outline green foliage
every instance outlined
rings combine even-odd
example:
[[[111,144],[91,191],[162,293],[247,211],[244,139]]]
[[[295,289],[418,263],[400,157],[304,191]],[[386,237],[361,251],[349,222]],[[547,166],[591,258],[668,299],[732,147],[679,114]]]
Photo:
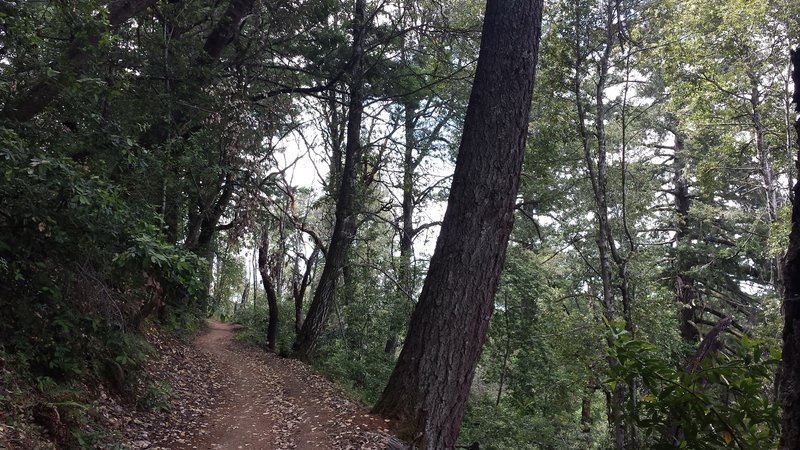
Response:
[[[775,258],[782,258],[789,244],[789,236],[791,229],[791,205],[786,205],[778,210],[778,221],[770,224],[767,242],[769,247],[769,255]]]
[[[612,391],[617,384],[641,383],[642,393],[638,398],[629,399],[626,406],[626,419],[634,421],[647,440],[654,446],[666,448],[720,449],[729,447],[753,450],[774,447],[780,424],[779,407],[772,400],[773,378],[780,359],[775,350],[762,341],[752,340],[744,336],[735,345],[735,354],[729,355],[719,352],[706,356],[694,371],[677,368],[654,345],[630,336],[623,323],[609,323],[607,337],[611,343],[607,354],[617,362],[609,367],[609,377],[605,382]]]
[[[136,406],[142,409],[158,412],[170,411],[171,406],[170,401],[169,401],[172,390],[171,386],[167,381],[155,382],[147,380],[144,391],[137,399]]]
[[[528,450],[536,450],[546,448],[573,448],[578,449],[603,448],[596,435],[599,430],[581,430],[573,425],[578,418],[572,411],[563,411],[545,416],[521,413],[517,404],[506,402],[495,404],[493,400],[484,396],[474,396],[470,399],[462,424],[462,431],[458,440],[465,445],[474,442],[479,442],[482,449],[495,450],[515,449]],[[595,411],[601,415],[603,411]]]
[[[223,322],[233,316],[233,302],[236,297],[240,296],[244,285],[244,263],[242,259],[232,253],[236,250],[227,246],[225,251],[217,254],[215,264],[214,279],[212,287],[211,300],[209,307],[209,312],[216,315]]]
[[[770,379],[777,360],[767,345],[780,339],[779,259],[786,247],[790,209],[783,180],[794,180],[792,140],[786,133],[785,49],[796,39],[800,2],[752,1],[663,0],[617,4],[605,91],[606,200],[613,244],[610,309],[604,302],[597,243],[598,208],[577,123],[579,101],[588,129],[588,160],[597,155],[598,79],[608,22],[597,1],[548,1],[517,220],[462,432],[463,443],[478,441],[486,448],[610,448],[605,389],[620,383],[629,386],[625,420],[638,426],[646,446],[682,444],[663,440],[669,428],[679,426],[687,448],[768,448],[778,432]],[[244,325],[237,339],[264,348],[268,313],[261,285],[254,301],[235,302],[244,287],[246,239],[264,229],[270,233],[269,270],[281,275],[277,353],[289,355],[294,338],[294,307],[289,296],[293,253],[307,253],[308,241],[291,223],[301,219],[326,245],[331,227],[338,179],[327,180],[323,196],[290,184],[279,164],[282,141],[299,130],[315,136],[308,154],[334,155],[344,136],[345,70],[352,52],[348,32],[352,3],[325,0],[266,5],[256,2],[220,59],[207,58],[203,42],[223,19],[229,2],[164,3],[110,29],[108,11],[93,0],[66,2],[0,2],[0,354],[0,361],[31,381],[31,389],[82,418],[76,382],[121,377],[135,382],[150,350],[137,333],[138,317],[150,300],[162,296],[153,312],[162,326],[191,333],[209,312]],[[377,10],[367,38],[365,88],[370,99],[361,133],[364,178],[357,183],[357,231],[314,366],[367,403],[378,398],[396,357],[384,351],[389,337],[401,342],[425,273],[426,227],[448,192],[440,161],[455,156],[484,2],[416,2]],[[691,373],[678,369],[696,345],[678,335],[677,279],[695,309],[691,324],[702,334],[722,315],[731,315],[753,340],[725,337],[726,348]],[[415,104],[412,192],[415,255],[409,259],[397,256],[405,143],[401,113],[407,101]],[[6,109],[38,85],[58,93],[29,121],[6,120]],[[145,386],[140,408],[168,410],[170,386],[139,379]],[[628,288],[632,336],[615,322],[605,329],[601,318],[626,314],[621,303],[623,280]],[[91,426],[73,434],[82,448],[104,447],[107,437]],[[269,91],[328,85],[312,97],[271,95]],[[683,179],[687,211],[678,211],[676,186]],[[770,187],[778,204],[770,211]]]
[[[142,340],[133,336],[130,319],[139,311],[139,300],[145,296],[140,273],[150,270],[168,291],[167,302],[175,310],[190,303],[200,293],[196,274],[206,266],[198,257],[165,242],[159,229],[146,223],[157,223],[155,217],[127,199],[119,187],[62,152],[55,146],[43,148],[31,143],[37,140],[0,126],[0,209],[3,213],[0,223],[4,231],[0,237],[0,306],[6,314],[0,325],[0,337],[8,351],[16,354],[19,366],[44,379],[62,380],[106,377],[106,361],[114,361],[130,374],[142,367],[146,350]]]
[[[137,274],[142,273],[155,278],[163,291],[164,301],[169,310],[169,317],[161,319],[176,330],[197,328],[195,322],[204,318],[207,312],[198,310],[199,304],[203,306],[207,290],[206,280],[200,275],[208,272],[208,262],[194,253],[166,242],[155,227],[142,225],[142,231],[130,238],[131,246],[116,255],[113,261],[119,279],[131,284],[139,280]]]
[[[259,301],[254,308],[252,304],[238,304],[235,312],[231,318],[231,322],[242,325],[243,329],[237,332],[235,339],[253,346],[263,349],[267,347],[267,331],[269,312],[263,290],[259,289],[258,296]],[[278,310],[279,318],[275,352],[283,356],[290,356],[295,335],[294,328],[294,306],[284,299],[278,302]]]
[[[262,302],[255,305],[239,304],[231,320],[231,322],[244,326],[244,329],[237,332],[235,339],[241,341],[259,348],[266,348],[266,333],[268,321],[268,311],[263,293],[259,292],[259,297]],[[278,343],[280,349],[285,344],[281,338]],[[285,319],[286,316],[279,316]]]
[[[545,269],[559,270],[558,265],[550,266],[554,261],[543,264],[536,252],[510,245],[496,300],[496,309],[490,323],[489,333],[476,377],[477,381],[462,425],[461,442],[465,444],[476,441],[490,449],[521,448],[595,448],[603,443],[603,421],[587,424],[581,423],[580,411],[585,398],[591,410],[599,409],[592,414],[602,414],[603,403],[591,387],[594,375],[587,368],[602,364],[597,355],[603,350],[597,345],[598,333],[596,327],[587,325],[587,311],[582,305],[584,298],[560,298],[565,286],[557,280],[547,278]]]
[[[379,343],[358,350],[350,347],[342,340],[331,337],[323,342],[314,363],[314,368],[326,377],[335,381],[351,393],[364,404],[374,404],[383,390],[394,366],[394,360],[385,354]]]

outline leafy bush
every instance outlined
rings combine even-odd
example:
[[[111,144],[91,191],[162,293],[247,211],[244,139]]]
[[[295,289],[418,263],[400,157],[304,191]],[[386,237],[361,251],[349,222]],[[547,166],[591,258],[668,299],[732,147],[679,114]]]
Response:
[[[147,381],[145,389],[143,393],[137,400],[137,406],[142,409],[162,412],[170,410],[171,406],[169,399],[172,391],[171,385],[167,382],[159,382]]]
[[[570,413],[551,414],[547,416],[521,414],[518,406],[508,402],[495,403],[489,396],[473,395],[467,405],[459,438],[463,446],[479,441],[481,449],[494,450],[516,449],[523,450],[537,450],[543,448],[567,448],[580,449],[597,448],[591,445],[594,438],[588,433],[581,433],[570,426],[574,419]]]
[[[684,370],[666,362],[656,347],[647,342],[633,338],[624,328],[624,323],[609,323],[608,336],[613,345],[609,347],[609,354],[618,364],[610,366],[610,377],[607,383],[611,389],[619,383],[638,383],[643,391],[638,400],[628,402],[625,419],[636,423],[654,446],[666,448],[719,449],[732,447],[752,450],[775,447],[780,423],[779,406],[771,400],[772,381],[780,360],[776,350],[759,341],[742,336],[731,355],[716,352],[706,357],[695,370]]]
[[[165,242],[159,229],[149,224],[160,222],[152,213],[142,208],[115,184],[92,172],[83,164],[63,155],[59,148],[34,145],[35,137],[25,138],[5,128],[0,127],[0,223],[0,307],[4,312],[4,320],[0,322],[0,339],[19,364],[29,369],[33,376],[47,376],[58,381],[90,376],[98,379],[106,375],[108,361],[114,361],[128,371],[137,370],[144,358],[143,340],[132,337],[132,319],[140,310],[141,299],[146,294],[140,281],[142,271],[149,271],[160,280],[167,293],[165,303],[176,311],[192,302],[200,292],[198,272],[206,269],[205,261],[186,251]],[[176,320],[180,327],[195,320]],[[166,307],[165,317],[177,314]]]
[[[158,295],[162,296],[159,311],[160,320],[174,330],[195,330],[199,321],[205,318],[206,313],[201,305],[205,305],[206,285],[202,276],[208,269],[208,262],[189,251],[165,242],[155,227],[140,223],[140,231],[129,239],[130,246],[116,255],[113,260],[119,282],[125,283],[132,289],[138,289],[148,283],[145,279],[137,287],[133,280],[141,279],[139,274],[154,278],[158,284]],[[141,296],[147,296],[148,292],[141,292]]]

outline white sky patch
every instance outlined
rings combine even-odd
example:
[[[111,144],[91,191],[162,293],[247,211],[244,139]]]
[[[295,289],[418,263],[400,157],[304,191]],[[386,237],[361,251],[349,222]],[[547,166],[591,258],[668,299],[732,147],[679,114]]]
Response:
[[[274,147],[281,149],[274,154],[277,165],[272,171],[286,171],[286,179],[294,188],[307,188],[315,198],[322,195],[324,182],[329,172],[329,157],[324,140],[318,129],[319,122],[308,116],[305,121],[308,125],[291,133]],[[390,141],[398,147],[403,145],[403,128],[392,128],[390,114],[384,105],[374,105],[364,116],[364,123],[362,129],[362,143],[376,145]],[[435,184],[437,189],[449,189],[454,165],[449,159],[430,155],[423,162],[425,174],[420,177],[421,185],[415,187],[421,191]],[[244,245],[239,255],[244,263],[245,271],[245,282],[250,284],[251,291],[256,286],[259,302],[265,300],[259,272],[255,263],[257,250],[252,242]],[[402,169],[395,161],[382,170],[382,176],[389,197],[393,199],[395,214],[399,214],[400,205],[402,200]],[[414,216],[414,227],[442,221],[448,202],[431,199],[417,207]],[[424,261],[430,259],[434,251],[439,232],[439,225],[424,229],[414,240],[415,259]],[[313,250],[309,242],[305,251],[307,256]],[[233,297],[233,302],[240,302],[241,295]],[[395,155],[386,155],[391,160],[396,160]],[[253,298],[253,292],[249,292],[249,298]]]

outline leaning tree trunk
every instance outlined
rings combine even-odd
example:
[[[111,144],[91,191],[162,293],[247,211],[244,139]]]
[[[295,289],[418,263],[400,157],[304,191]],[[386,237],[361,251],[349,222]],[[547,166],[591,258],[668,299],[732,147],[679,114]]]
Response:
[[[366,0],[356,0],[353,27],[353,50],[349,73],[350,94],[347,129],[347,141],[345,151],[345,159],[337,201],[334,227],[321,276],[310,307],[294,346],[294,355],[297,359],[308,361],[314,352],[333,303],[337,281],[346,261],[348,251],[354,237],[356,227],[354,214],[355,188],[358,165],[363,151],[360,142],[360,134],[363,112],[363,88],[362,71]]]
[[[790,450],[800,448],[800,200],[800,179],[794,185],[794,200],[791,219],[791,229],[788,249],[784,261],[784,320],[782,365],[779,377],[779,397],[783,410],[782,432],[779,445],[781,450]],[[794,95],[795,111],[800,113],[800,47],[795,51],[791,51],[791,58],[793,66],[792,78],[794,83]],[[800,116],[795,121],[795,130],[798,137],[796,166],[800,174]]]
[[[504,262],[507,243],[512,228],[515,202],[522,165],[541,26],[543,0],[488,0],[477,69],[470,99],[448,204],[441,230],[419,301],[413,313],[407,337],[393,373],[374,411],[396,421],[400,431],[423,449],[451,449],[455,444],[470,387],[485,338],[501,269]]]

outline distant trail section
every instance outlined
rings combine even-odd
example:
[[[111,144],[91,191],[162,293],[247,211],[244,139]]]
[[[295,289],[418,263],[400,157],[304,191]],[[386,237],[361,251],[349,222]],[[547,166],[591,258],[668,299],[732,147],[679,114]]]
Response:
[[[306,450],[385,449],[391,438],[387,422],[381,418],[370,414],[363,407],[348,399],[330,382],[313,372],[310,367],[298,361],[284,358],[233,342],[235,326],[210,320],[208,331],[196,339],[195,345],[206,353],[224,375],[220,403],[205,415],[207,423],[200,424],[205,432],[189,441],[168,446],[175,449],[225,449]]]

